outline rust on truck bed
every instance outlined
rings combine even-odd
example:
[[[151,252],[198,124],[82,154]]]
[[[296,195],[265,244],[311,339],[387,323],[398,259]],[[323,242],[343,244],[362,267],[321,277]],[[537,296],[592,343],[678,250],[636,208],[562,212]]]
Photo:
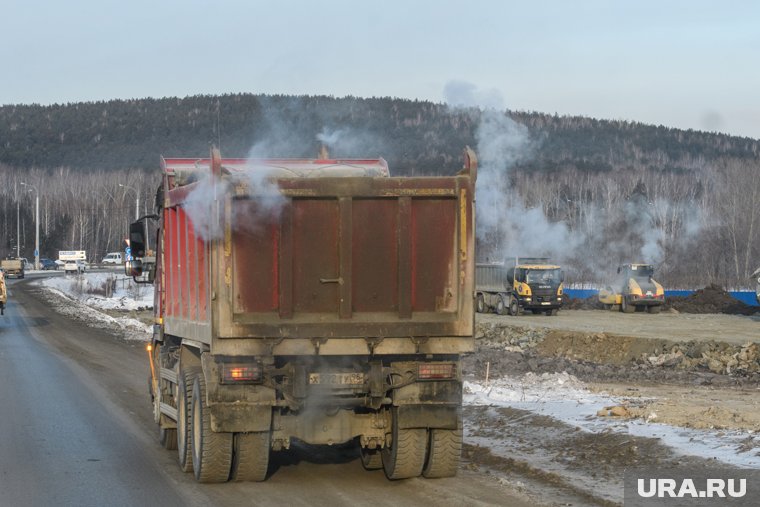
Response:
[[[164,253],[165,301],[164,322],[168,333],[191,337],[212,347],[213,353],[285,354],[456,353],[472,350],[473,304],[473,216],[474,166],[454,177],[390,178],[384,160],[258,160],[220,159],[169,159],[164,161],[165,192],[163,227],[175,240]],[[213,185],[205,210],[221,238],[209,242],[199,237],[186,209],[198,194]],[[282,197],[273,210],[262,206],[275,192]],[[265,175],[276,185],[260,184]],[[192,182],[182,184],[188,173]]]

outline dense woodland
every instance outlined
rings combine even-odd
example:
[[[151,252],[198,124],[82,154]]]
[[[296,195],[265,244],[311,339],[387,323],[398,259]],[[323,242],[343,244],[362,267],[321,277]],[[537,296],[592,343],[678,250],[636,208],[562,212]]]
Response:
[[[321,96],[270,96],[242,94],[236,95],[110,101],[47,106],[11,105],[0,107],[0,255],[16,254],[17,244],[22,256],[32,257],[34,245],[34,197],[39,190],[41,254],[55,259],[59,249],[86,249],[91,260],[98,260],[108,251],[122,249],[126,225],[134,216],[137,193],[141,212],[150,212],[159,178],[159,156],[203,157],[212,144],[220,146],[223,156],[313,157],[323,142],[335,157],[385,157],[394,175],[454,174],[461,164],[461,150],[466,144],[486,153],[481,127],[486,111],[451,108],[441,104],[386,98],[337,98]],[[760,265],[760,177],[760,140],[676,129],[626,122],[509,111],[499,114],[514,121],[523,139],[501,160],[483,167],[504,181],[498,188],[507,198],[509,209],[480,209],[478,214],[498,216],[497,227],[480,236],[480,259],[519,254],[549,254],[566,266],[570,282],[595,283],[605,280],[618,262],[653,261],[667,287],[693,287],[715,282],[730,287],[749,286],[749,274]]]

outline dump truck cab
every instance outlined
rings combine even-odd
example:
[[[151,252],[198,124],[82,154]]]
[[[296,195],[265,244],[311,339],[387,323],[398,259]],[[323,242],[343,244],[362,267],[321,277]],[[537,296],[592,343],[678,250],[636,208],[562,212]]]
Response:
[[[618,309],[625,313],[632,313],[639,310],[651,313],[659,313],[664,302],[664,289],[658,282],[653,279],[654,271],[654,266],[650,264],[632,263],[620,265],[617,270],[617,276],[614,283],[605,287],[599,291],[599,301],[608,309]]]

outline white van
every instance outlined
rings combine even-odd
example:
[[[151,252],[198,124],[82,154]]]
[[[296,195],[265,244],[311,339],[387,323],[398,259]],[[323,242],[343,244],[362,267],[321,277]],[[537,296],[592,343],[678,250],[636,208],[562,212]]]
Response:
[[[111,252],[106,254],[106,256],[102,259],[101,264],[108,264],[119,265],[123,263],[123,256],[121,252]]]

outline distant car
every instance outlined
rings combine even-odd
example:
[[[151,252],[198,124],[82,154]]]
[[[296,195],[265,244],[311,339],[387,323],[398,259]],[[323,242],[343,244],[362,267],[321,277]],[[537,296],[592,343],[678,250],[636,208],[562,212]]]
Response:
[[[86,268],[86,263],[81,260],[66,260],[64,266],[64,272],[67,274],[72,273],[81,274],[85,272]]]
[[[106,264],[121,265],[123,262],[123,257],[121,252],[111,252],[106,254],[106,256],[102,259],[101,263]]]
[[[54,261],[50,259],[46,258],[41,258],[39,262],[40,262],[40,268],[43,270],[57,270],[58,268],[58,264]]]
[[[65,264],[65,262],[61,260],[57,259],[58,260],[54,260],[55,264],[59,267],[57,268],[63,268]]]

